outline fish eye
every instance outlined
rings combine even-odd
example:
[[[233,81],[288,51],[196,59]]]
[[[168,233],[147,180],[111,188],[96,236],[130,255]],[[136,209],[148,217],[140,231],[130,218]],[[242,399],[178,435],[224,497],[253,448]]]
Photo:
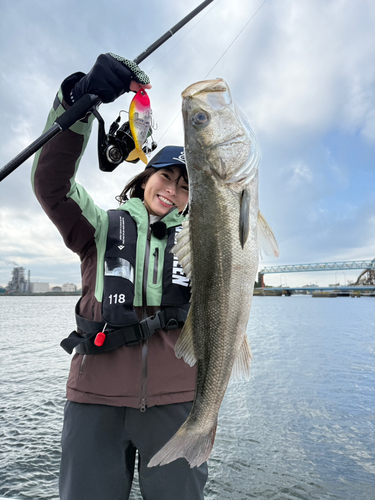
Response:
[[[196,125],[207,125],[210,119],[209,115],[205,112],[201,110],[193,115],[192,120],[193,124]]]

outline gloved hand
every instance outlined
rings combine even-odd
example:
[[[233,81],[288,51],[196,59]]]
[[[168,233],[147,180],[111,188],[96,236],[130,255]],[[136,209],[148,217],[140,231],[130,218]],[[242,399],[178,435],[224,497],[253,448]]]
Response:
[[[135,91],[142,86],[147,88],[151,87],[149,78],[134,62],[111,53],[107,53],[99,56],[91,71],[77,82],[71,91],[69,96],[70,104],[73,104],[86,94],[93,94],[98,95],[103,103],[108,103],[113,101],[124,93],[133,90]]]

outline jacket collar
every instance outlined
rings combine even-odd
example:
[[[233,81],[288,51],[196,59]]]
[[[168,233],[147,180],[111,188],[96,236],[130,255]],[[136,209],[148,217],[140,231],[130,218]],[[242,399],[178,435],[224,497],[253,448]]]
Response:
[[[119,209],[127,211],[138,224],[148,222],[149,219],[147,210],[144,205],[141,199],[137,198],[130,198],[127,202],[119,207]],[[163,217],[160,219],[165,223],[167,228],[181,225],[186,218],[185,216],[179,214],[176,207],[174,208]]]

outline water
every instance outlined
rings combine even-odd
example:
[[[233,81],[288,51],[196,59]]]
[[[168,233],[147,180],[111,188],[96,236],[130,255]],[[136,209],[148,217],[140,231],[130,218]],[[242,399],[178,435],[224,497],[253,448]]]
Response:
[[[250,382],[231,382],[221,408],[217,437],[209,463],[209,481],[206,488],[206,500],[284,499],[321,500],[374,500],[375,494],[375,298],[341,298],[331,299],[294,296],[290,297],[255,297],[248,332],[253,350],[253,360]],[[65,386],[70,358],[59,346],[60,339],[74,329],[73,310],[77,297],[1,297],[0,302],[1,331],[0,336],[0,498],[58,500],[57,486]],[[132,500],[141,499],[138,487],[133,487]]]

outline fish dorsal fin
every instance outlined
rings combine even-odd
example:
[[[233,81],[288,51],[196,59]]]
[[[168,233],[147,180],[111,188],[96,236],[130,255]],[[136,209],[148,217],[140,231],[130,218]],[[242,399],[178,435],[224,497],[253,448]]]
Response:
[[[191,279],[192,259],[191,245],[190,238],[189,221],[188,219],[182,222],[183,229],[179,232],[176,238],[177,242],[175,246],[172,249],[172,253],[176,255],[179,263],[182,267],[187,278]]]
[[[195,355],[193,339],[192,317],[191,310],[188,314],[187,318],[180,335],[175,346],[175,353],[177,358],[183,358],[186,363],[190,366],[194,366],[197,360]]]
[[[259,252],[262,258],[262,251],[267,255],[279,256],[279,248],[273,232],[260,210],[259,210],[258,214],[257,225],[257,234],[258,238]]]
[[[244,335],[243,341],[240,349],[234,364],[232,370],[231,378],[234,379],[243,378],[248,381],[250,377],[250,366],[252,358],[251,349],[247,339],[246,335]]]

